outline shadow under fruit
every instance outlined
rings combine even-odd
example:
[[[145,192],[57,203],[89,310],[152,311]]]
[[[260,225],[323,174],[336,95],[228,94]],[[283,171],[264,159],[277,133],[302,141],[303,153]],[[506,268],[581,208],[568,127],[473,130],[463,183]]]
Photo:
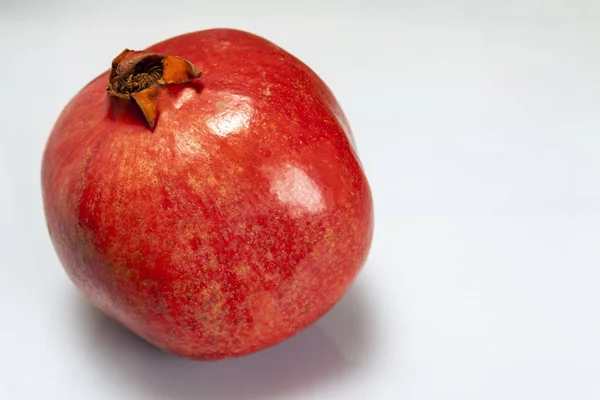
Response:
[[[47,142],[42,165],[42,184],[45,212],[51,239],[64,268],[79,290],[97,307],[146,340],[171,353],[194,359],[217,359],[248,354],[280,342],[313,323],[341,299],[364,263],[372,240],[373,216],[371,193],[353,144],[350,128],[335,98],[318,76],[299,60],[263,38],[236,30],[220,29],[195,32],[166,40],[142,52],[124,52],[116,58],[111,69],[84,87],[63,110]]]

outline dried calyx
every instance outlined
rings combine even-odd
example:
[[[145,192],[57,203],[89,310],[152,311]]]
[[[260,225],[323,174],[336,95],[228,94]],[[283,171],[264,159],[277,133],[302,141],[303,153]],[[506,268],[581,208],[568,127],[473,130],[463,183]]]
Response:
[[[139,107],[149,127],[153,129],[156,121],[159,88],[169,84],[184,83],[201,76],[201,71],[189,61],[177,56],[167,56],[155,53],[136,51],[126,49],[113,60],[107,89],[110,96],[117,98],[131,100]]]

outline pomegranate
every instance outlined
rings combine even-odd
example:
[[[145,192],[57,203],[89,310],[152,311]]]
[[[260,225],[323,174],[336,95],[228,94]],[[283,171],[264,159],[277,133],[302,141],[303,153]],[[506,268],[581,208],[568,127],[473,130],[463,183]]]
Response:
[[[278,343],[310,325],[339,301],[365,262],[372,238],[373,214],[370,189],[355,150],[349,126],[335,98],[319,77],[298,59],[263,38],[238,30],[214,29],[174,37],[140,52],[126,50],[113,60],[112,68],[89,83],[65,106],[48,139],[42,162],[42,190],[49,235],[66,273],[86,298],[108,315],[160,348],[183,357],[208,360],[244,355]]]

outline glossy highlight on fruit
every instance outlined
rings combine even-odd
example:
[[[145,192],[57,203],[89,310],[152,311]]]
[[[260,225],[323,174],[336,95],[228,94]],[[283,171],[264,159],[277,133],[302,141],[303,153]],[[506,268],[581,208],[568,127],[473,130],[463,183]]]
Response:
[[[150,47],[145,52],[184,59],[196,68],[186,81],[155,85],[156,114],[153,126],[132,97],[108,95],[109,70],[92,81],[71,100],[58,119],[47,142],[42,164],[43,198],[49,233],[62,265],[72,281],[94,305],[154,345],[179,356],[208,360],[249,354],[282,341],[316,321],[340,300],[365,262],[372,241],[373,215],[371,192],[355,150],[349,125],[335,98],[318,76],[298,59],[263,38],[238,30],[214,29],[175,37]],[[161,79],[156,67],[148,67],[145,78],[128,78],[130,92],[153,85],[144,79]]]

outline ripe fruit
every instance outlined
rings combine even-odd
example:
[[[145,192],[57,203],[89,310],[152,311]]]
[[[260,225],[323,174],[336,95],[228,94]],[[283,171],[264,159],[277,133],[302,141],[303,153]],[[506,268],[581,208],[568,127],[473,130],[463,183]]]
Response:
[[[354,149],[348,123],[330,90],[307,66],[280,48],[261,38],[241,31],[222,29],[196,32],[169,39],[142,52],[123,52],[115,61],[111,72],[106,72],[84,87],[63,110],[48,140],[42,164],[42,187],[49,234],[64,268],[77,287],[94,305],[156,346],[181,356],[198,359],[217,359],[250,353],[282,341],[317,320],[341,298],[365,261],[372,238],[373,220],[371,192]]]

